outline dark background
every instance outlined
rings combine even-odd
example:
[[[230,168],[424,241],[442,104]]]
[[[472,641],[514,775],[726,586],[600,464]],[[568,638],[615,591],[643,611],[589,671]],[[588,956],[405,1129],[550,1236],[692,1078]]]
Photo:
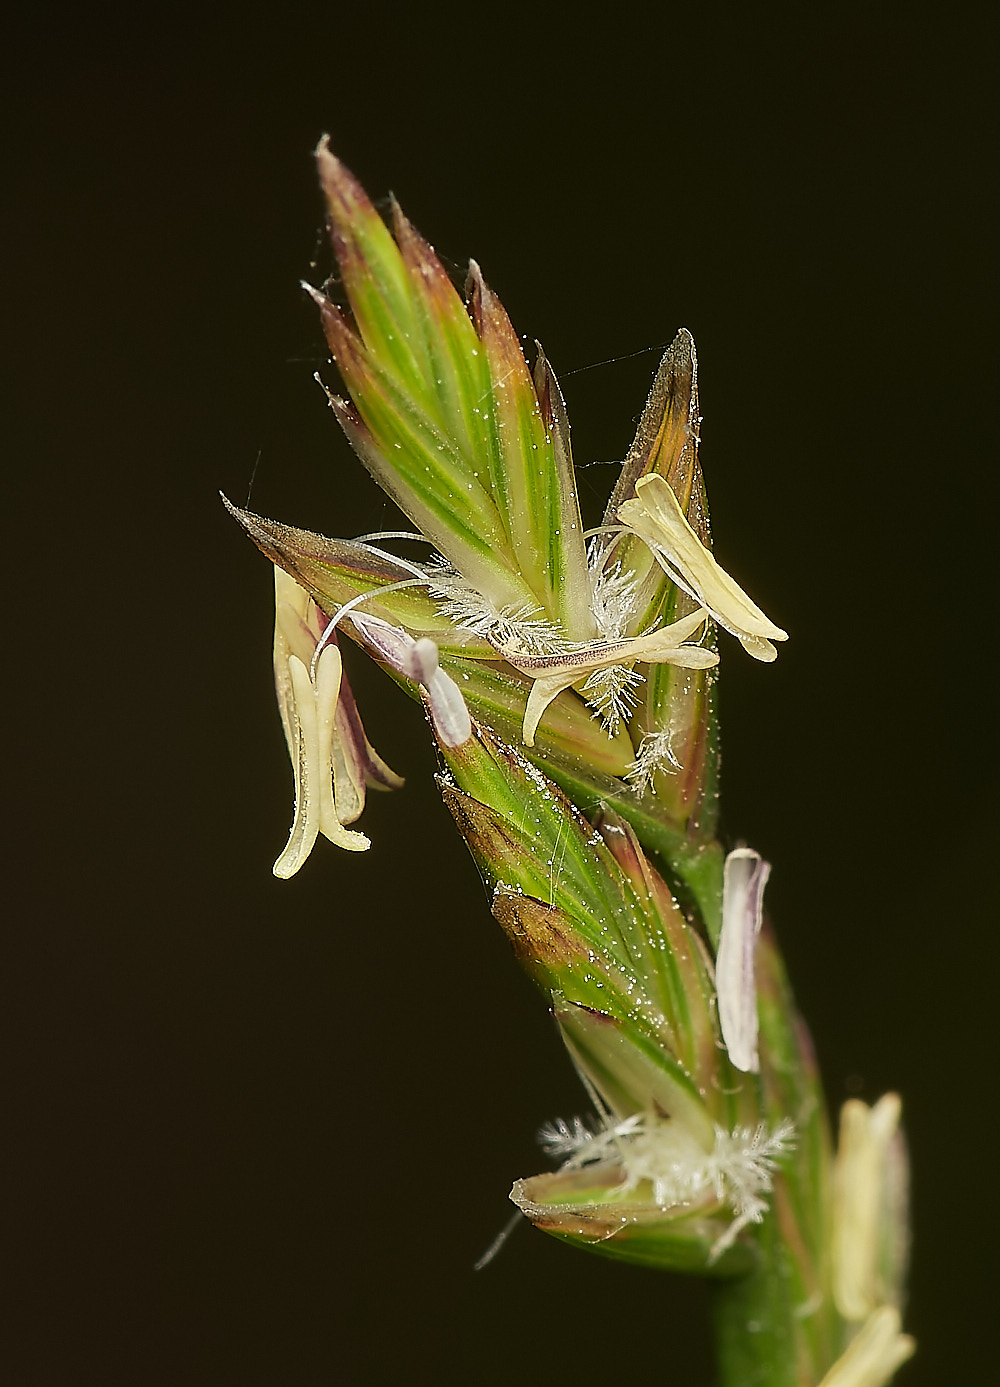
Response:
[[[3,1380],[19,1387],[438,1382],[662,1381],[697,1387],[714,1382],[705,1287],[588,1258],[523,1227],[494,1266],[475,1276],[470,1266],[507,1217],[510,1180],[543,1168],[533,1135],[542,1120],[586,1106],[539,998],[518,972],[431,783],[434,761],[418,711],[356,659],[350,669],[372,739],[409,785],[366,809],[369,855],[339,855],[324,843],[290,884],[269,875],[291,818],[291,779],[270,689],[271,570],[222,512],[217,487],[242,502],[254,470],[254,508],[333,535],[379,528],[389,509],[340,436],[311,377],[325,352],[296,280],[325,272],[310,150],[323,130],[377,199],[392,191],[459,275],[474,254],[522,333],[541,338],[565,386],[581,465],[623,457],[661,349],[680,324],[694,331],[700,354],[705,465],[719,555],[792,637],[773,669],[726,654],[723,682],[725,826],[774,862],[769,900],[834,1103],[900,1089],[913,1151],[915,1239],[909,1322],[921,1345],[905,1384],[984,1381],[997,1234],[993,1113],[996,911],[985,873],[997,836],[993,668],[996,445],[989,34],[958,8],[841,6],[819,21],[804,7],[540,9],[323,5],[250,9],[34,10],[10,46],[3,174],[14,241],[4,256],[15,386],[7,420],[10,831],[4,1052],[14,1076],[8,1091]],[[614,468],[582,471],[589,506],[599,510]]]

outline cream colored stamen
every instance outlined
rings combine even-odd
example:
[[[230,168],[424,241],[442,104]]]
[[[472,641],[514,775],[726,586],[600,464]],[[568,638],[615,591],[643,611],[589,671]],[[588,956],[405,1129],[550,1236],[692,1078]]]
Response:
[[[651,474],[639,479],[635,486],[636,496],[618,507],[618,517],[622,524],[644,541],[668,577],[709,611],[713,618],[740,641],[752,657],[768,662],[775,659],[777,653],[771,641],[787,639],[787,633],[772,623],[716,560],[692,529],[673,491],[664,478]]]
[[[593,642],[553,655],[533,655],[512,645],[497,645],[498,651],[513,667],[534,680],[525,711],[522,733],[525,744],[533,747],[535,731],[546,708],[564,690],[599,671],[618,665],[626,666],[636,662],[667,663],[690,668],[705,668],[718,663],[717,653],[696,645],[684,644],[705,622],[709,614],[704,608],[680,620],[642,636],[626,640]]]

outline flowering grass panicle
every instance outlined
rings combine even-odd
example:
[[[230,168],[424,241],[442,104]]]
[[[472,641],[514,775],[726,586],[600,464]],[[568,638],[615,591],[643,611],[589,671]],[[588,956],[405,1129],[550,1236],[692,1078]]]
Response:
[[[543,994],[593,1107],[593,1116],[548,1124],[540,1136],[557,1169],[514,1181],[510,1199],[535,1227],[578,1248],[641,1265],[708,1276],[716,1281],[718,1364],[724,1387],[881,1387],[914,1347],[899,1325],[906,1256],[905,1156],[895,1099],[846,1107],[835,1162],[815,1063],[762,902],[769,867],[751,847],[724,845],[717,834],[719,745],[714,683],[731,635],[756,661],[772,662],[786,636],[722,567],[713,549],[699,452],[701,428],[694,340],[682,329],[665,354],[600,526],[586,538],[580,515],[567,412],[552,366],[539,346],[530,370],[515,331],[478,265],[471,261],[463,298],[432,249],[393,203],[390,229],[324,139],[317,151],[340,298],[308,285],[340,382],[324,388],[335,418],[357,456],[405,518],[399,528],[341,541],[228,507],[276,568],[275,683],[296,787],[292,834],[274,869],[282,877],[303,869],[319,837],[356,852],[369,843],[355,828],[369,787],[403,787],[368,744],[345,676],[356,644],[423,707],[440,756],[439,790],[483,876],[492,914]],[[421,540],[416,559],[385,547]]]

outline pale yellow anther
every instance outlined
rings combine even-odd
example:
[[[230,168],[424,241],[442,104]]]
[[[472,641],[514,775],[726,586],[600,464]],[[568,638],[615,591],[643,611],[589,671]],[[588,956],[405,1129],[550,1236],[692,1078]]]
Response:
[[[335,644],[326,644],[309,673],[321,635],[311,597],[284,572],[275,567],[276,618],[274,644],[274,667],[276,694],[294,775],[295,803],[293,822],[287,845],[272,868],[279,878],[292,877],[306,861],[320,833],[342,848],[361,852],[371,845],[366,835],[344,828],[344,821],[356,817],[364,803],[364,785],[344,744],[337,716],[343,674],[340,652]],[[334,772],[339,772],[336,800],[334,792]]]
[[[916,1345],[912,1337],[901,1332],[900,1312],[893,1306],[887,1305],[873,1311],[843,1354],[823,1377],[817,1387],[882,1387],[889,1382],[898,1368],[913,1355]]]
[[[618,521],[644,541],[657,561],[671,579],[705,608],[719,624],[740,640],[749,654],[762,661],[774,661],[777,653],[771,641],[787,639],[787,633],[770,621],[735,581],[718,563],[691,527],[671,487],[662,476],[651,474],[638,479],[635,498],[626,501],[618,507]]]
[[[710,613],[702,609],[672,624],[638,637],[619,641],[591,642],[555,655],[532,655],[509,645],[497,645],[498,652],[516,669],[532,678],[534,682],[526,705],[522,733],[526,745],[533,746],[535,731],[545,710],[558,694],[596,672],[619,665],[630,665],[636,662],[666,663],[689,668],[705,668],[718,663],[717,653],[699,646],[684,643],[704,625]]]
[[[891,1182],[893,1177],[892,1144],[898,1128],[901,1108],[899,1096],[892,1093],[884,1095],[873,1107],[853,1098],[842,1106],[834,1176],[833,1293],[838,1310],[846,1320],[856,1322],[866,1319],[878,1306],[893,1298],[895,1288],[886,1284],[883,1263],[887,1241],[895,1237]]]

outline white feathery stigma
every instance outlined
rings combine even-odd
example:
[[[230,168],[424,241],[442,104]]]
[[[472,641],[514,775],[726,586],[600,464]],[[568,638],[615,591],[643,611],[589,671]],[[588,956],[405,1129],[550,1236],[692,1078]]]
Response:
[[[645,734],[639,748],[636,758],[625,777],[637,794],[644,795],[652,787],[655,793],[654,779],[656,772],[666,770],[668,766],[678,770],[683,768],[673,752],[672,743],[673,729],[666,728],[659,731]]]
[[[590,608],[602,637],[612,642],[626,638],[630,621],[634,614],[637,600],[637,578],[631,570],[622,571],[621,562],[607,565],[607,551],[592,545],[589,560],[589,573],[591,588]]]
[[[543,616],[541,606],[498,606],[482,593],[457,570],[442,561],[428,570],[428,584],[431,595],[437,600],[439,612],[454,626],[497,645],[515,646],[530,654],[549,654],[560,646],[560,634],[558,626]]]
[[[608,733],[614,732],[622,719],[627,720],[638,703],[636,689],[644,680],[644,676],[628,665],[622,664],[595,671],[581,687],[581,693]]]
[[[609,566],[607,550],[592,543],[589,558],[589,576],[591,587],[590,608],[602,639],[611,642],[620,641],[627,638],[637,599],[637,579],[631,570],[623,571],[619,561]],[[613,733],[620,721],[628,719],[638,702],[636,690],[644,678],[629,664],[619,664],[595,671],[581,687],[581,693],[608,733]]]
[[[560,1157],[564,1158],[573,1157],[583,1148],[594,1140],[595,1134],[581,1117],[575,1116],[570,1123],[560,1117],[546,1123],[539,1129],[538,1140],[547,1155],[553,1158]]]
[[[571,1125],[561,1118],[544,1126],[538,1137],[549,1156],[564,1157],[560,1169],[577,1169],[598,1161],[617,1160],[626,1177],[610,1194],[613,1199],[630,1195],[643,1181],[651,1184],[653,1201],[660,1209],[699,1202],[712,1195],[736,1216],[712,1248],[710,1259],[714,1262],[748,1224],[760,1222],[766,1213],[775,1170],[780,1160],[794,1149],[794,1124],[786,1118],[771,1130],[763,1121],[755,1127],[737,1126],[731,1133],[716,1125],[713,1150],[707,1151],[681,1123],[650,1113],[638,1113],[617,1122],[609,1119],[592,1130],[581,1118],[574,1118]]]

